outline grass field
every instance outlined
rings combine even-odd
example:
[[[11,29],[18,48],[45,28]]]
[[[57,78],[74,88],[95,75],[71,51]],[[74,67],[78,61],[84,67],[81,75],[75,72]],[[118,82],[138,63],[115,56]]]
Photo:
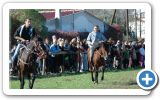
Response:
[[[99,84],[95,84],[91,81],[91,77],[90,72],[75,74],[68,73],[57,76],[50,75],[48,76],[43,76],[36,78],[35,83],[33,88],[36,89],[138,89],[139,87],[136,82],[136,76],[140,69],[135,69],[137,70],[131,70],[115,71],[111,71],[105,72],[104,76],[104,80],[102,81],[100,81],[101,73],[99,75]],[[10,80],[10,88],[13,89],[19,89],[19,84],[20,84],[19,80]],[[29,80],[25,79],[25,88],[28,88],[28,81]]]

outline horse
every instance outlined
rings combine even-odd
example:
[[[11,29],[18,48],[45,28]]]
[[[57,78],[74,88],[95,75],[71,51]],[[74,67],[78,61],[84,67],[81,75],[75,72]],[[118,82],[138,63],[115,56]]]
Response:
[[[92,58],[92,64],[90,58],[89,59],[90,55],[90,52],[89,54],[90,49],[88,49],[88,62],[90,69],[91,73],[91,77],[93,82],[98,84],[98,73],[100,66],[102,69],[102,73],[101,80],[104,80],[104,76],[105,64],[105,60],[106,60],[109,53],[109,43],[105,42],[101,42],[103,43],[100,43],[99,47],[95,49],[94,53],[93,54],[93,58],[92,56],[93,60]],[[95,73],[95,77],[94,78],[93,73]]]
[[[25,82],[24,81],[24,77],[27,76],[29,81],[29,88],[32,89],[34,84],[36,72],[36,59],[39,57],[45,57],[45,53],[46,54],[44,49],[42,48],[42,44],[38,41],[39,37],[36,37],[34,38],[29,42],[27,46],[23,46],[23,47],[20,51],[18,58],[17,66],[19,79],[20,81],[20,89],[23,89],[24,87]]]

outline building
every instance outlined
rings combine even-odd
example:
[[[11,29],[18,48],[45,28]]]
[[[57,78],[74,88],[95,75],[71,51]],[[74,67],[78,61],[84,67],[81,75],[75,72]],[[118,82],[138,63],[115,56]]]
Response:
[[[79,32],[83,33],[84,32],[88,32],[88,33],[92,31],[94,26],[97,25],[100,27],[100,30],[103,34],[104,32],[106,37],[107,35],[107,38],[111,37],[115,40],[120,39],[122,40],[122,36],[121,38],[119,34],[116,34],[120,32],[119,31],[115,31],[117,30],[113,27],[109,25],[100,19],[96,17],[88,12],[84,10],[77,10],[73,9],[75,10],[58,10],[50,11],[40,12],[46,19],[46,24],[45,24],[48,29],[48,31],[52,33],[53,32],[57,31],[68,32]]]
[[[93,28],[94,24],[95,25],[101,26],[100,27],[101,32],[105,32],[105,31],[108,27],[109,25],[103,22],[103,21],[96,17],[84,10],[78,11],[77,11],[73,13],[69,12],[69,14],[67,13],[62,13],[59,18],[55,18],[55,14],[52,15],[54,15],[52,19],[47,19],[46,22],[46,26],[48,27],[48,31],[51,32],[55,31],[56,30],[60,30],[65,32],[69,32],[73,31],[78,32],[91,32]]]

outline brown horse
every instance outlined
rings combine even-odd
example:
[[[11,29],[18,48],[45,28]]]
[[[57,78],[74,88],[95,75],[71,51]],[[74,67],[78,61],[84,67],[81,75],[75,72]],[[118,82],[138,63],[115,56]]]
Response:
[[[40,53],[41,55],[39,56],[44,56],[46,54],[41,45],[40,42],[39,42],[37,37],[34,38],[34,39],[30,41],[28,45],[23,47],[24,48],[20,50],[20,55],[18,57],[17,67],[18,69],[18,74],[20,82],[20,89],[23,89],[24,87],[25,82],[24,81],[24,77],[27,76],[29,81],[29,88],[31,89],[33,88],[34,80],[35,82],[36,66],[36,60]]]
[[[104,43],[101,43],[99,47],[95,49],[93,56],[93,64],[91,64],[91,61],[88,57],[88,60],[89,65],[91,73],[91,77],[93,82],[98,84],[98,73],[100,66],[102,69],[102,75],[101,80],[104,80],[104,75],[105,65],[105,61],[107,58],[109,51],[109,44],[106,42],[102,42]],[[89,58],[90,57],[89,48],[88,51],[88,56]],[[95,77],[94,78],[93,73],[95,73]]]

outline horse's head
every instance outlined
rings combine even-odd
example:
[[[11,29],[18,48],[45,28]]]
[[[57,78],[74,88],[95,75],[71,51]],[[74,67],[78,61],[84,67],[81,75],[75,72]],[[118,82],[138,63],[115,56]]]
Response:
[[[100,44],[100,48],[99,48],[101,52],[101,53],[105,60],[106,60],[109,54],[110,50],[110,44],[107,42],[103,42]]]
[[[47,55],[46,50],[46,49],[43,42],[42,38],[38,37],[36,37],[32,39],[29,44],[30,45],[32,46],[32,50],[36,53],[38,57],[42,58],[46,58],[46,53]]]

